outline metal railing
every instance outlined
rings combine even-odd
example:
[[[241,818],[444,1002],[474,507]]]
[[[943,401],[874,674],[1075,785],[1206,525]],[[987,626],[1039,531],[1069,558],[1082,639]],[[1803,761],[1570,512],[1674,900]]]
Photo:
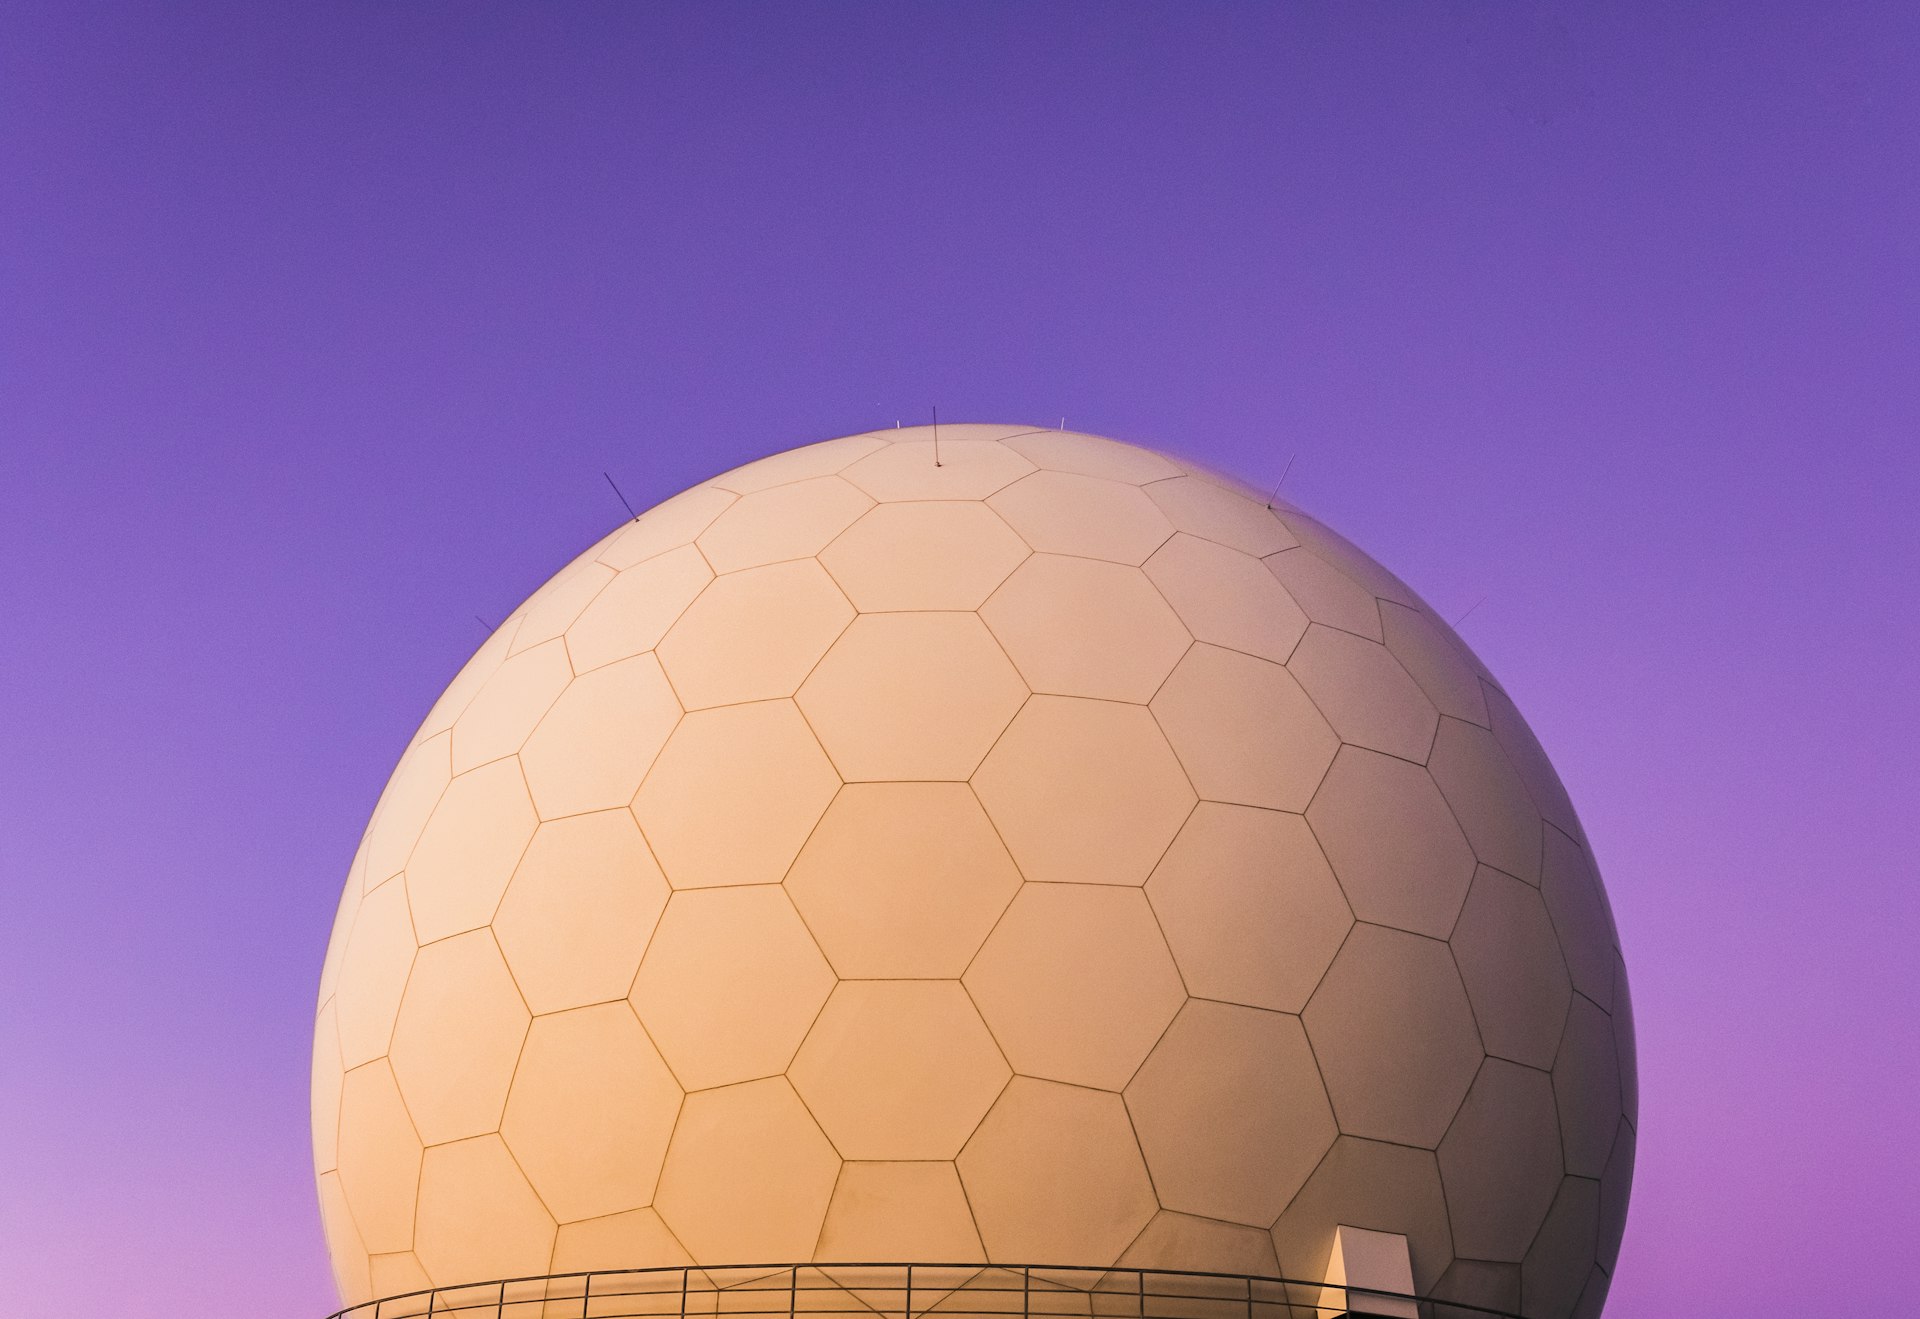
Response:
[[[1351,1287],[1328,1294],[1322,1281],[1192,1271],[1079,1266],[919,1263],[791,1263],[700,1268],[696,1266],[611,1270],[522,1277],[415,1291],[338,1310],[329,1319],[1150,1319],[1329,1319],[1349,1312],[1395,1314],[1423,1319],[1523,1319],[1512,1312],[1449,1299]]]

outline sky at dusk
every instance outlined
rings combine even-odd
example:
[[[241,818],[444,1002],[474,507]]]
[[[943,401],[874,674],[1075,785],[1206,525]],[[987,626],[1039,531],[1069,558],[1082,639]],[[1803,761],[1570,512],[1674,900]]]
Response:
[[[151,5],[12,2],[0,10],[0,960],[0,1295],[57,1297],[74,1314],[315,1317],[333,1309],[307,1145],[308,1048],[320,957],[357,836],[412,727],[494,621],[624,515],[603,471],[639,506],[766,451],[908,419],[1056,422],[1187,452],[1286,489],[1424,592],[1500,675],[1560,767],[1603,864],[1634,984],[1643,1076],[1639,1170],[1609,1316],[1762,1315],[1799,1289],[1849,1314],[1912,1312],[1920,1212],[1920,886],[1913,833],[1920,820],[1920,436],[1920,9],[1908,4]]]

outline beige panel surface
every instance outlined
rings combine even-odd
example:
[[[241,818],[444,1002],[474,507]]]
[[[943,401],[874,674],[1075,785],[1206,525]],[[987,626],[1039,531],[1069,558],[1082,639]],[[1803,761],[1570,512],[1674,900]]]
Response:
[[[846,467],[842,475],[873,498],[882,501],[932,500],[981,501],[1037,469],[1032,462],[996,439],[965,439],[942,433],[937,466],[932,438],[901,440]],[[929,428],[915,428],[916,435]]]
[[[525,608],[521,624],[510,652],[518,653],[561,637],[582,612],[616,575],[611,567],[592,561],[576,561],[553,580],[536,601],[531,601]]]
[[[555,639],[510,658],[493,674],[454,724],[451,740],[452,772],[459,774],[518,751],[538,722],[573,677],[564,642]]]
[[[1150,580],[1138,569],[1055,554],[1036,554],[1021,564],[979,612],[1029,685],[1037,692],[1138,702],[1150,700],[1191,642],[1188,632]]]
[[[1386,644],[1442,714],[1484,727],[1490,724],[1478,674],[1450,630],[1430,613],[1384,602],[1379,609]]]
[[[1027,697],[1027,687],[978,617],[970,612],[920,612],[861,616],[847,629],[801,688],[796,701],[842,777],[849,781],[963,780],[969,777]]]
[[[412,746],[402,759],[381,798],[363,846],[365,871],[369,886],[378,885],[402,870],[451,777],[451,734],[443,734]]]
[[[849,1162],[844,1165],[830,1203],[815,1257],[823,1260],[976,1262],[986,1259],[957,1171],[951,1162]]]
[[[1099,477],[1042,470],[1016,482],[986,501],[1031,547],[1041,553],[1085,557],[1138,566],[1174,533],[1173,525],[1146,494],[1131,484]]]
[[[1144,884],[1196,802],[1187,778],[1148,710],[1107,702],[1038,696],[1029,700],[973,777],[974,788],[1026,880],[1107,884]]]
[[[622,527],[599,553],[597,560],[621,572],[630,569],[652,558],[687,546],[738,498],[734,493],[707,486],[684,491],[645,512],[636,520]]]
[[[677,892],[669,902],[635,981],[631,1004],[683,1087],[699,1089],[783,1073],[834,985],[834,975],[784,893],[779,887],[752,886]]]
[[[1360,584],[1308,549],[1300,548],[1265,557],[1262,561],[1311,621],[1381,641],[1382,637],[1380,606],[1372,594]]]
[[[553,1220],[519,1170],[498,1135],[488,1135],[428,1149],[421,1170],[417,1239],[413,1251],[437,1287],[496,1277],[521,1277],[543,1273],[549,1268],[555,1231]]]
[[[1126,1101],[1162,1207],[1264,1229],[1272,1223],[1314,1169],[1338,1133],[1310,1048],[1297,1016],[1193,999],[1182,1010],[1126,1090]]]
[[[739,572],[717,579],[689,606],[655,650],[683,706],[689,710],[791,696],[853,617],[854,610],[817,560],[806,559]]]
[[[1238,551],[1186,534],[1174,535],[1147,562],[1143,570],[1195,639],[1283,663],[1289,658],[1308,625],[1305,614],[1277,579],[1257,560]]]
[[[1208,481],[1188,475],[1146,485],[1145,491],[1177,529],[1259,558],[1291,548],[1298,543],[1263,502]]]
[[[342,1089],[339,1145],[341,1189],[361,1242],[372,1253],[409,1250],[413,1241],[417,1190],[423,1148],[388,1064],[382,1059],[347,1072]]]
[[[751,567],[814,556],[874,504],[859,488],[830,475],[749,493],[724,511],[695,541],[716,572],[724,574]]]
[[[865,456],[885,447],[889,437],[870,433],[836,438],[770,455],[745,464],[713,479],[711,485],[743,494],[747,494],[841,472]]]
[[[605,665],[574,680],[534,731],[519,756],[530,793],[540,817],[549,819],[626,806],[631,802],[643,778],[681,716],[680,707],[655,657],[643,655]]]
[[[1600,1190],[1597,1181],[1571,1176],[1563,1181],[1554,1203],[1522,1263],[1522,1310],[1529,1315],[1547,1319],[1572,1319],[1596,1254]]]
[[[1606,1168],[1602,1176],[1597,1262],[1610,1272],[1615,1265],[1626,1223],[1629,1196],[1636,1153],[1637,1140],[1633,1127],[1624,1119],[1618,1130]]]
[[[408,905],[405,880],[378,887],[361,901],[343,952],[336,999],[342,1063],[349,1069],[386,1054],[399,1004],[416,951],[415,935]]]
[[[1549,1074],[1496,1059],[1488,1059],[1437,1152],[1447,1190],[1457,1251],[1467,1257],[1508,1262],[1520,1262],[1562,1182],[1560,1140]]]
[[[1539,892],[1518,880],[1484,867],[1478,870],[1450,943],[1488,1054],[1539,1068],[1552,1067],[1566,1020],[1572,988],[1553,928]]]
[[[373,1298],[368,1252],[357,1230],[337,1172],[323,1171],[317,1175],[318,1200],[336,1289],[344,1304],[357,1304]]]
[[[1296,681],[1283,666],[1217,647],[1196,643],[1152,700],[1153,713],[1201,798],[1296,812],[1305,810],[1338,750],[1338,739]]]
[[[1488,730],[1449,717],[1442,720],[1427,767],[1481,862],[1533,884],[1538,882],[1543,831],[1525,786]]]
[[[1588,999],[1574,997],[1557,1058],[1553,1064],[1553,1081],[1567,1173],[1597,1180],[1605,1171],[1622,1115],[1619,1075],[1611,1019]]]
[[[529,1015],[490,931],[476,930],[421,948],[400,1008],[391,1050],[393,1071],[424,1143],[432,1145],[496,1131],[528,1026]]]
[[[326,1003],[316,1016],[311,1065],[311,1130],[316,1174],[331,1171],[337,1167],[339,1113],[344,1070],[340,1055],[336,1011],[333,1003]]]
[[[568,655],[575,670],[583,674],[606,664],[650,651],[713,578],[713,571],[697,548],[689,545],[673,549],[617,575],[569,628],[565,637]]]
[[[1520,1271],[1517,1265],[1458,1258],[1431,1291],[1433,1295],[1461,1303],[1457,1306],[1434,1306],[1435,1319],[1486,1319],[1472,1307],[1517,1313],[1520,1306]]]
[[[1551,826],[1546,830],[1542,871],[1542,893],[1559,938],[1575,988],[1604,1009],[1611,1009],[1616,965],[1612,919],[1590,861],[1578,844]]]
[[[818,558],[856,608],[864,612],[977,609],[1031,551],[994,511],[974,501],[919,502],[883,504],[865,515],[823,551]]]
[[[843,978],[959,977],[1022,882],[1019,874],[970,787],[960,783],[861,783],[843,788],[805,845],[786,880],[786,889],[836,972]]]
[[[1101,886],[1029,884],[1018,894],[966,974],[965,985],[1014,1069],[1023,1074],[1114,1090],[1124,1087],[1180,1007],[1185,992],[1145,896],[1134,889]]]
[[[560,1225],[557,1233],[551,1268],[556,1273],[683,1265],[693,1262],[653,1208],[643,1208]],[[607,1290],[618,1294],[620,1283],[607,1283]],[[671,1285],[678,1287],[677,1277]]]
[[[1195,996],[1296,1013],[1302,1009],[1352,926],[1351,912],[1313,836],[1300,816],[1204,801],[1196,809],[1150,879],[1146,891],[1189,991]]]
[[[1475,855],[1425,768],[1367,749],[1342,747],[1306,814],[1358,919],[1443,939],[1451,932],[1466,897],[1475,868]],[[1382,820],[1392,820],[1393,828],[1381,828]]]
[[[1271,1236],[1267,1231],[1164,1210],[1155,1216],[1116,1262],[1129,1268],[1170,1268],[1272,1277],[1280,1273]]]
[[[1386,647],[1354,634],[1319,624],[1309,628],[1287,665],[1342,741],[1415,762],[1426,762],[1439,719],[1431,702]]]
[[[1343,1225],[1406,1236],[1417,1290],[1428,1289],[1448,1265],[1455,1251],[1448,1220],[1448,1204],[1432,1152],[1342,1135],[1275,1224],[1272,1234],[1282,1273],[1290,1278],[1322,1278],[1331,1252],[1334,1228]]]
[[[486,925],[494,915],[517,863],[536,830],[537,818],[519,762],[511,758],[495,761],[455,777],[433,813],[409,863],[404,882],[415,931],[423,944]]]
[[[1181,475],[1179,467],[1166,456],[1141,447],[1083,433],[1061,430],[1025,434],[1009,438],[1005,446],[1022,454],[1041,468],[1051,471],[1069,472],[1136,484],[1142,484]]]
[[[1418,596],[1394,575],[1362,552],[1343,537],[1315,519],[1296,511],[1287,511],[1279,515],[1281,521],[1298,539],[1303,547],[1325,560],[1380,600],[1390,601],[1417,608],[1423,606]]]

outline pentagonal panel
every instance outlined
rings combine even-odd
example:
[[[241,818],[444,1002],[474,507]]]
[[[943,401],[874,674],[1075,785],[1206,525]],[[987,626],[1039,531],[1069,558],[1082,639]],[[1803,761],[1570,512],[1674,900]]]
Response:
[[[1488,730],[1454,719],[1443,719],[1427,767],[1463,830],[1480,861],[1530,883],[1538,883],[1542,837],[1540,819],[1522,782]]]
[[[1014,1069],[1023,1074],[1116,1090],[1125,1086],[1179,1007],[1185,992],[1146,900],[1139,891],[1103,886],[1029,884],[1017,896],[966,974],[966,985]]]
[[[344,1068],[340,1057],[335,1006],[329,1001],[316,1015],[311,1066],[311,1126],[316,1173],[324,1173],[337,1168],[338,1127],[341,1091],[344,1079]]]
[[[1425,612],[1386,602],[1379,607],[1385,643],[1442,714],[1485,727],[1489,720],[1478,674],[1453,637],[1436,618]]]
[[[663,1170],[655,1207],[678,1239],[699,1263],[714,1264],[804,1259],[813,1253],[841,1162],[786,1080],[776,1077],[687,1096]]]
[[[984,1254],[955,1166],[949,1162],[850,1162],[844,1165],[833,1193],[814,1258],[833,1260],[915,1260],[963,1263],[984,1261]]]
[[[1162,1207],[1263,1228],[1271,1224],[1306,1180],[1337,1134],[1317,1067],[1298,1017],[1194,999],[1185,1006],[1126,1090],[1126,1101]]]
[[[1311,621],[1374,639],[1382,639],[1379,604],[1366,588],[1305,548],[1280,552],[1262,561]]]
[[[1446,945],[1399,931],[1357,924],[1304,1012],[1304,1018],[1342,1133],[1430,1148],[1438,1143],[1472,1081],[1483,1056],[1468,1003]]]
[[[1133,485],[1091,476],[1041,470],[1013,484],[986,501],[1036,552],[1086,557],[1139,566],[1174,532],[1173,526],[1147,495]]]
[[[573,676],[563,641],[554,640],[512,657],[503,664],[460,715],[452,730],[451,763],[455,775],[516,752]]]
[[[421,1143],[387,1062],[378,1061],[350,1070],[344,1078],[340,1107],[339,1172],[341,1189],[367,1252],[408,1250],[412,1247]]]
[[[455,777],[432,815],[407,867],[405,886],[415,928],[422,944],[488,924],[497,908],[514,869],[534,833],[538,820],[517,759],[504,759]]]
[[[567,631],[566,644],[573,666],[581,673],[652,650],[713,578],[712,570],[696,548],[689,545],[670,550],[614,577]]]
[[[899,441],[858,461],[844,470],[843,477],[879,501],[933,500],[952,501],[980,501],[1037,469],[1015,450],[994,440],[967,440],[943,436],[936,453],[932,438]]]
[[[1193,792],[1152,716],[1145,709],[1121,704],[1036,696],[1025,705],[973,778],[978,795],[1027,880],[1135,885],[1144,882],[1194,805]]]
[[[519,757],[536,810],[547,819],[627,806],[680,716],[680,707],[656,660],[649,654],[605,665],[574,680],[535,730]]]
[[[345,946],[336,999],[343,1066],[351,1068],[385,1054],[416,947],[404,880],[378,887],[363,898]]]
[[[1522,1309],[1526,1314],[1547,1319],[1571,1319],[1595,1262],[1600,1192],[1598,1182],[1570,1176],[1563,1181],[1554,1202],[1522,1264]]]
[[[739,466],[714,479],[711,484],[743,495],[841,472],[868,454],[884,449],[890,441],[887,437],[871,434],[863,434],[837,438],[777,453]]]
[[[535,1014],[625,997],[645,947],[667,899],[668,888],[643,841],[631,813],[621,810],[582,815],[541,825],[515,873],[492,927],[523,995]]]
[[[954,981],[844,981],[833,993],[789,1069],[789,1078],[842,1157],[859,1160],[905,1160],[952,1159],[1006,1083],[1011,1073],[962,987]]]
[[[976,502],[921,502],[884,504],[869,512],[824,550],[819,559],[859,611],[867,612],[910,610],[976,610],[1030,552],[1027,547],[992,510]]]
[[[1317,624],[1308,630],[1287,666],[1343,741],[1415,762],[1425,761],[1434,739],[1438,718],[1430,701],[1385,646],[1354,634]]]
[[[496,1131],[530,1018],[490,932],[481,929],[421,948],[403,999],[391,1051],[393,1069],[424,1142],[430,1145]]]
[[[715,579],[686,610],[655,651],[682,704],[689,710],[791,696],[853,616],[853,609],[816,560],[809,559],[759,568]]]
[[[917,612],[861,616],[840,638],[801,688],[797,701],[842,777],[847,780],[963,780],[969,777],[1027,697],[1027,688],[975,614]]]
[[[1571,996],[1571,986],[1545,906],[1537,890],[1500,872],[1480,868],[1450,941],[1487,1053],[1542,1069],[1553,1066]]]
[[[1334,1225],[1344,1225],[1407,1236],[1416,1290],[1430,1288],[1455,1254],[1435,1155],[1428,1151],[1342,1135],[1275,1224],[1272,1234],[1282,1275],[1295,1278],[1323,1278],[1331,1250]]]
[[[625,1001],[555,1013],[533,1021],[501,1124],[502,1137],[541,1198],[559,1220],[568,1221],[624,1211],[650,1203],[681,1101],[681,1091]]]
[[[1145,485],[1145,492],[1179,530],[1260,558],[1294,547],[1297,541],[1264,504],[1217,484],[1191,476],[1182,476]]]
[[[1152,710],[1198,794],[1204,799],[1293,811],[1304,811],[1338,749],[1338,740],[1285,667],[1213,646],[1196,643],[1153,699]]]
[[[1562,1163],[1551,1081],[1547,1073],[1488,1058],[1438,1151],[1458,1253],[1473,1258],[1519,1263],[1553,1200],[1562,1178]]]
[[[829,476],[796,482],[748,494],[725,510],[698,538],[696,543],[716,572],[724,574],[751,567],[814,556],[872,506],[874,502],[856,487],[836,477]]]
[[[1198,805],[1145,888],[1189,991],[1196,996],[1297,1013],[1301,1010],[1353,924],[1350,910],[1313,836],[1300,816],[1208,802]]]
[[[963,784],[927,783],[850,784],[841,791],[809,839],[786,879],[786,889],[836,972],[843,978],[958,977],[1020,885],[1020,876],[970,788]]]
[[[673,734],[635,799],[633,810],[670,884],[678,888],[779,882],[839,787],[839,778],[793,703],[778,701],[711,709],[687,714]]]
[[[833,985],[833,975],[781,888],[756,886],[676,893],[670,901],[638,974],[631,997],[635,1009],[681,1083],[691,1091],[784,1072]]]
[[[403,869],[431,814],[450,781],[450,733],[417,743],[405,754],[385,788],[363,845],[365,870],[371,885],[378,885]]]
[[[1307,627],[1306,617],[1290,595],[1261,563],[1243,553],[1182,533],[1168,540],[1146,563],[1144,571],[1196,639],[1279,662],[1287,661]]]
[[[1428,773],[1421,766],[1364,749],[1342,747],[1306,815],[1328,858],[1357,918],[1443,939],[1451,932],[1467,893],[1476,866],[1473,852]]]
[[[1153,451],[1102,437],[1060,430],[1039,432],[1009,437],[1004,443],[1044,469],[1098,477],[1137,485],[1181,475],[1180,469],[1167,457]]]
[[[651,1267],[670,1267],[694,1263],[653,1208],[644,1208],[561,1225],[556,1238],[551,1269],[555,1274],[633,1268],[636,1261],[645,1261]],[[608,1290],[618,1289],[616,1282]]]
[[[1611,1007],[1616,962],[1611,917],[1591,862],[1579,845],[1555,828],[1546,829],[1541,889],[1576,989],[1605,1009]]]
[[[601,563],[576,560],[542,587],[525,605],[522,623],[512,646],[512,654],[561,637],[587,606],[615,576],[615,570]]]
[[[1041,554],[1027,559],[979,612],[1034,691],[1136,702],[1149,701],[1190,643],[1183,624],[1143,573],[1134,569],[1091,560]]]
[[[428,1149],[421,1171],[418,1228],[414,1253],[438,1287],[498,1277],[544,1274],[550,1261],[555,1232],[555,1222],[526,1181],[498,1136],[489,1135]]]
[[[1272,1278],[1280,1273],[1271,1237],[1267,1231],[1161,1210],[1116,1262],[1125,1267],[1193,1270]]]
[[[1558,1056],[1553,1065],[1553,1081],[1567,1173],[1597,1179],[1604,1173],[1621,1117],[1621,1096],[1612,1025],[1608,1015],[1582,996],[1572,1002]]]
[[[1005,1259],[1069,1260],[1094,1267],[1113,1262],[1151,1218],[1157,1206],[1121,1097],[1019,1076],[1013,1080],[961,1154],[957,1166],[989,1257]]]
[[[619,530],[600,551],[597,560],[619,571],[628,570],[651,558],[688,545],[728,507],[738,499],[735,494],[708,485],[684,491],[653,507]]]

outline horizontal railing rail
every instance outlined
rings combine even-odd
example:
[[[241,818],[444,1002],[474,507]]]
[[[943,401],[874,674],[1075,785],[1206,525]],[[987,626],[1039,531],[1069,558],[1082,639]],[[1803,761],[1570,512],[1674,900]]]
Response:
[[[755,1263],[721,1267],[675,1266],[532,1275],[402,1293],[338,1310],[328,1319],[1328,1319],[1346,1313],[1414,1315],[1421,1319],[1524,1319],[1516,1313],[1463,1300],[1330,1284],[1315,1280],[1168,1269],[963,1263]]]

